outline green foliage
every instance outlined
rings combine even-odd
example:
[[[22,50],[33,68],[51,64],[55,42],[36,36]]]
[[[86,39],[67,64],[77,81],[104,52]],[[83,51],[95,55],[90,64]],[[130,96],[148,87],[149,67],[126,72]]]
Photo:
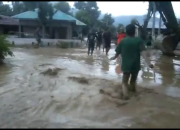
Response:
[[[77,12],[75,16],[76,18],[85,23],[88,25],[90,25],[92,22],[90,18],[89,19],[89,15],[87,11],[81,10]]]
[[[98,20],[98,22],[97,27],[103,29],[104,30],[105,29],[109,29],[109,31],[112,31],[110,32],[115,33],[117,29],[116,28],[113,24],[114,23],[114,19],[113,19],[111,14],[106,13],[103,17],[102,19]]]
[[[106,26],[112,26],[114,22],[114,19],[113,19],[111,14],[106,13],[102,19],[100,20],[103,21],[108,25]]]
[[[64,1],[56,3],[55,3],[53,7],[56,9],[61,11],[67,14],[71,14],[69,12],[71,7],[70,6],[68,2]]]
[[[109,26],[109,29],[111,33],[116,33],[117,32],[117,28],[113,25]]]
[[[12,14],[12,10],[8,4],[5,4],[1,3],[0,6],[0,14],[2,15],[11,16]]]
[[[69,43],[64,41],[62,42],[59,41],[57,44],[57,47],[65,49],[67,49],[69,45]]]
[[[15,15],[23,12],[26,11],[25,7],[23,2],[12,2],[12,13],[13,11],[12,15]]]
[[[80,2],[76,1],[78,2],[74,2],[74,7],[75,7],[80,10],[84,10],[86,6],[86,2],[82,1]]]
[[[4,60],[6,56],[11,55],[9,56],[13,56],[13,54],[11,50],[9,49],[10,45],[10,43],[6,40],[6,36],[2,35],[0,35],[0,60]]]
[[[29,10],[35,10],[33,9],[37,8],[37,6],[39,2],[35,1],[37,2],[32,1],[24,2],[15,1],[11,2],[12,6],[11,8],[9,4],[3,4],[1,1],[0,6],[0,13],[1,15],[12,16]]]
[[[22,2],[24,6],[24,11],[32,10],[32,11],[38,7],[39,2],[38,1],[34,2],[36,1],[25,1],[23,2]]]
[[[53,6],[51,3],[47,2],[39,2],[38,7],[38,18],[41,26],[44,26],[49,25],[50,28],[49,33],[50,37],[52,37],[52,23],[53,15],[59,10],[54,11]]]
[[[118,24],[117,31],[121,30],[119,29],[124,29],[124,25],[122,24]]]
[[[139,25],[139,23],[134,17],[131,21],[131,24],[138,25]]]
[[[99,7],[98,7],[96,2],[92,1],[94,2],[86,2],[82,1],[80,2],[76,2],[75,1],[74,6],[78,9],[80,10],[76,13],[75,17],[79,20],[85,23],[86,25],[87,23],[87,27],[83,29],[83,34],[87,34],[88,30],[93,28],[96,29],[102,29],[104,30],[108,28],[112,33],[116,32],[116,27],[112,24],[114,23],[114,19],[113,19],[111,14],[106,13],[102,19],[98,20],[98,19],[100,15],[101,11],[99,11]]]
[[[38,17],[40,24],[45,26],[47,24],[48,20],[47,15],[48,17],[48,10],[46,9],[50,8],[48,6],[48,2],[39,2],[38,7]]]
[[[88,26],[92,28],[93,26],[94,28],[97,23],[98,19],[98,18],[101,12],[100,12],[96,2],[94,1],[90,2],[75,2],[74,5],[78,10],[79,8],[79,12],[76,13],[75,17],[79,20],[87,24]]]

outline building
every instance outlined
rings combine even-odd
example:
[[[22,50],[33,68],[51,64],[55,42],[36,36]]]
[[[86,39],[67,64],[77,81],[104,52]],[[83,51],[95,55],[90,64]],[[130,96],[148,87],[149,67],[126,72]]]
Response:
[[[52,20],[51,25],[47,25],[46,27],[42,27],[42,37],[45,38],[62,39],[71,39],[72,37],[72,31],[75,30],[81,31],[81,29],[85,26],[86,26],[85,24],[71,16],[64,13],[58,10],[54,9],[53,22]],[[19,21],[19,37],[24,37],[21,35],[26,33],[30,35],[34,35],[34,33],[37,28],[40,24],[38,18],[38,9],[33,10],[35,11],[29,11],[12,16],[12,18],[20,20]],[[52,36],[50,37],[48,32],[50,32],[50,28],[51,28],[51,32]]]
[[[150,24],[148,24],[148,28],[147,26],[146,31],[152,33],[152,25]],[[166,31],[167,30],[165,26],[163,25],[160,29],[160,33],[162,33]],[[158,32],[159,28],[156,24],[154,29],[155,33],[156,37],[158,34]],[[136,36],[139,36],[140,32],[137,26],[136,27]]]
[[[0,34],[6,34],[6,35],[17,31],[19,23],[19,21],[12,18],[8,16],[0,15]]]

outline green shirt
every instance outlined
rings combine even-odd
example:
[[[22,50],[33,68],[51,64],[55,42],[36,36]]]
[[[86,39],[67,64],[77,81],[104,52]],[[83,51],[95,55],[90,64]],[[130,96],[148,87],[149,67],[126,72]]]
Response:
[[[141,38],[137,37],[127,37],[123,39],[122,39],[118,45],[115,51],[116,51],[117,54],[121,54],[122,59],[121,68],[123,72],[130,72],[139,71],[140,69],[140,52],[144,50],[145,50],[144,42]]]

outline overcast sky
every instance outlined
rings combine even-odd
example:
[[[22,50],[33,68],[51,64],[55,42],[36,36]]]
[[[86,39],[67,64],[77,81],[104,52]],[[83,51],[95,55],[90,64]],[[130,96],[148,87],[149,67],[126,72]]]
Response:
[[[97,2],[98,6],[102,13],[110,13],[114,16],[125,15],[143,15],[147,13],[148,6],[148,2],[144,2],[140,1],[142,2]],[[180,18],[180,1],[178,2],[172,2],[176,17]],[[69,2],[69,4],[73,7],[74,2]],[[3,3],[8,3],[6,2],[5,2]]]
[[[105,1],[107,2],[97,2],[98,6],[102,13],[110,13],[114,16],[125,15],[142,15],[147,13],[148,6],[148,2],[141,2],[143,1],[139,2],[138,1],[136,2],[111,2]],[[178,2],[172,2],[173,8],[177,17],[180,17],[180,1]],[[70,5],[73,6],[74,2],[69,2]]]

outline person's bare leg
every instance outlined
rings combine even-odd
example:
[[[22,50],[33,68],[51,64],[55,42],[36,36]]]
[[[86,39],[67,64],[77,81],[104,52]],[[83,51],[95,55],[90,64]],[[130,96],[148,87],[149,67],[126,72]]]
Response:
[[[122,84],[122,91],[123,97],[125,100],[129,99],[128,85],[129,77],[130,77],[130,73],[126,72],[123,73]]]

